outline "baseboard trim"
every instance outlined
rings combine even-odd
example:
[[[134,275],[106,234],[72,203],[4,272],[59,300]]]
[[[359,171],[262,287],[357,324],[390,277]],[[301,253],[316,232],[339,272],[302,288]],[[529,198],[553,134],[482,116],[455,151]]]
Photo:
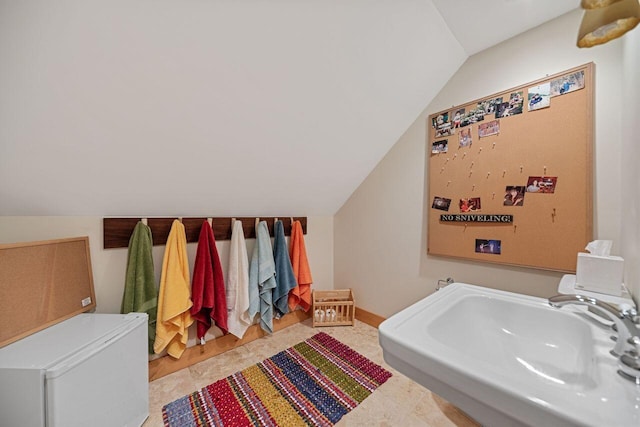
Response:
[[[386,318],[383,317],[368,311],[356,306],[355,315],[356,319],[373,327],[377,328]]]
[[[160,358],[149,361],[149,380],[150,382],[225,352],[265,336],[266,334],[257,324],[249,327],[241,340],[230,334],[226,335],[210,340],[203,346],[197,345],[187,348],[179,359],[175,359],[168,355]],[[297,310],[286,315],[279,319],[274,319],[274,332],[278,331],[303,321],[311,316],[301,310]]]

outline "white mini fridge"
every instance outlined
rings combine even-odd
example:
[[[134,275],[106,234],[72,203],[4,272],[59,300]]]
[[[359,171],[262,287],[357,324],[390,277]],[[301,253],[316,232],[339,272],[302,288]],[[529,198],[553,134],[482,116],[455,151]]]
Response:
[[[86,314],[79,314],[0,349],[0,427],[84,427],[91,426],[120,427],[141,426],[148,416],[148,364],[147,315],[143,313],[115,314]]]

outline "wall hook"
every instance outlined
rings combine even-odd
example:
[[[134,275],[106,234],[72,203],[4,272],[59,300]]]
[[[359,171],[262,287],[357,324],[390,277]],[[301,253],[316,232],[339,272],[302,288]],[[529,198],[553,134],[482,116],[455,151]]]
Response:
[[[148,225],[148,219],[146,218],[141,218],[141,222],[145,225]]]
[[[213,218],[209,217],[208,216],[207,221],[212,228],[213,225]]]

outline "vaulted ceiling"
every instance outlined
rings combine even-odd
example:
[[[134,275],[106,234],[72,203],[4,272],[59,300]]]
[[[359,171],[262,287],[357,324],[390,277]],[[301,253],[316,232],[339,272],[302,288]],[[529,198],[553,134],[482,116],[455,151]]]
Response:
[[[333,215],[456,71],[467,57],[580,6],[578,0],[189,0],[24,0],[0,0],[0,215],[324,215]]]

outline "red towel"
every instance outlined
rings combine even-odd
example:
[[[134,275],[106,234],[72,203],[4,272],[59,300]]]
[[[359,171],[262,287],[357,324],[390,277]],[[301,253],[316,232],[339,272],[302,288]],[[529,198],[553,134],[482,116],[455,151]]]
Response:
[[[223,274],[212,228],[205,219],[201,228],[196,255],[192,284],[192,295],[193,305],[191,309],[191,315],[197,322],[197,339],[203,338],[211,325],[211,318],[226,335],[228,331],[227,318],[226,294]]]
[[[292,224],[291,237],[290,256],[293,270],[298,286],[289,292],[288,301],[290,312],[299,307],[306,312],[311,308],[312,299],[311,292],[311,285],[313,281],[310,270],[307,257],[302,227],[300,221],[296,221]]]

